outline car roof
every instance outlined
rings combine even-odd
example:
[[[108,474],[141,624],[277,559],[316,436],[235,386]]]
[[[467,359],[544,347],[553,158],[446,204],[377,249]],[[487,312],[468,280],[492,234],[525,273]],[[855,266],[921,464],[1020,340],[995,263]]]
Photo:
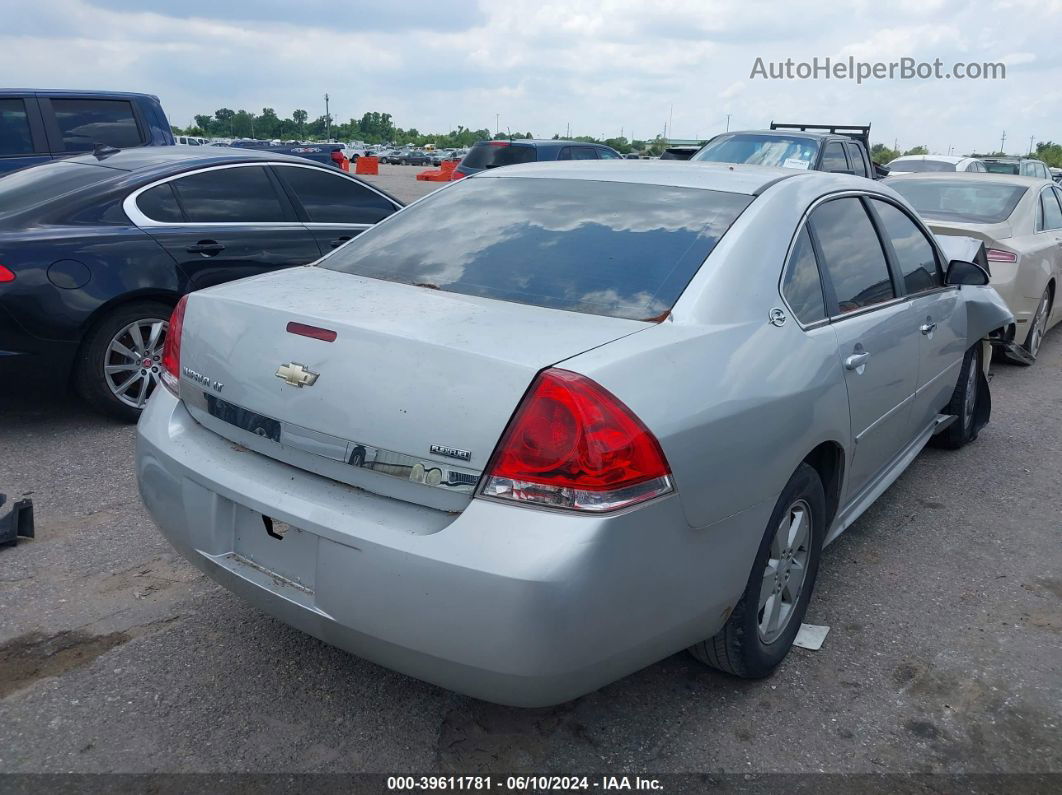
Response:
[[[252,161],[285,161],[304,164],[313,162],[303,158],[251,148],[239,148],[223,146],[199,147],[157,146],[124,149],[100,156],[90,153],[69,158],[67,162],[101,166],[123,171],[138,171],[169,166],[207,167],[211,165]]]
[[[158,96],[139,92],[103,90],[69,89],[8,88],[0,88],[0,94],[15,94],[45,96],[76,96],[99,97],[120,97],[124,98],[145,97],[158,101]]]
[[[850,140],[856,140],[849,136],[838,133],[820,132],[782,129],[776,130],[757,130],[735,130],[729,131],[719,134],[715,137],[726,135],[756,135],[772,137],[793,138],[804,138],[816,140],[823,140],[832,138],[836,138]]]
[[[838,189],[850,189],[855,185],[873,186],[870,180],[849,175],[823,172],[750,165],[672,160],[620,160],[612,160],[539,162],[507,166],[481,172],[467,179],[518,178],[566,179],[615,182],[703,189],[751,195],[755,195],[776,182],[792,178],[815,179],[836,184]]]
[[[1043,162],[1037,158],[1026,157],[1022,156],[985,156],[987,157],[978,158],[986,162],[1003,162],[1018,163],[1028,161]]]
[[[907,155],[898,157],[891,161],[892,163],[918,161],[924,161],[928,160],[956,164],[972,158],[962,156],[937,155]]]
[[[898,175],[886,177],[886,183],[891,184],[897,181],[910,181],[953,180],[990,182],[1025,187],[1044,186],[1054,184],[1052,180],[1041,178],[1007,174],[1003,174],[972,172],[921,172],[917,173],[896,174]]]
[[[598,146],[609,148],[607,144],[584,141],[560,139],[504,139],[493,139],[486,141],[476,141],[476,145],[500,143],[505,143],[515,145],[530,145],[538,147],[571,145],[594,146]]]

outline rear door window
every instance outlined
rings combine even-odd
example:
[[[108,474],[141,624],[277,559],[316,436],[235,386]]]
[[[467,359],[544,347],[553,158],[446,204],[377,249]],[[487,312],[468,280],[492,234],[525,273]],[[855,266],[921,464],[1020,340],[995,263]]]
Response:
[[[150,219],[154,221],[170,223],[181,223],[184,218],[174,192],[172,183],[168,182],[156,186],[145,191],[137,197],[136,204],[139,210]]]
[[[818,267],[808,231],[805,226],[798,236],[784,273],[782,285],[782,294],[799,321],[805,326],[825,319],[826,315],[824,300]]]
[[[260,166],[219,168],[183,177],[172,182],[189,221],[193,223],[265,223],[287,221],[283,206],[264,167]]]
[[[826,172],[837,171],[844,172],[848,171],[850,167],[846,159],[842,145],[838,142],[831,142],[826,145],[821,166],[821,170]]]
[[[1041,191],[1041,199],[1043,211],[1043,230],[1054,230],[1062,228],[1062,212],[1054,190],[1050,188]]]
[[[144,142],[134,114],[131,102],[124,100],[112,100],[71,98],[67,99],[51,99],[51,105],[62,139],[63,146],[66,151],[91,151],[97,143],[123,149],[139,146]]]
[[[536,160],[536,152],[535,147],[505,142],[482,142],[473,146],[462,162],[463,166],[477,169],[490,168],[521,163],[532,162]]]
[[[312,223],[347,224],[374,224],[395,212],[395,206],[384,197],[352,179],[322,169],[293,166],[274,166],[275,170],[291,189],[307,214],[307,220]]]
[[[8,156],[33,154],[34,148],[24,99],[0,99],[0,156]]]
[[[599,159],[597,149],[592,147],[572,147],[572,159],[577,160],[594,160]]]
[[[887,262],[875,229],[860,200],[856,198],[842,198],[825,203],[814,210],[810,220],[820,246],[825,270],[828,275],[837,304],[837,312],[842,315],[891,300],[896,297]]]

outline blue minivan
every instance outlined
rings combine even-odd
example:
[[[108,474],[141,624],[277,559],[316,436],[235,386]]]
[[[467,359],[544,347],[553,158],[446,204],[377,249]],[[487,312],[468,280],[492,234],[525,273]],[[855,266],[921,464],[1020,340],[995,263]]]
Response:
[[[100,145],[122,148],[175,145],[175,139],[158,97],[141,93],[76,90],[0,89],[0,175],[57,158],[90,152]]]
[[[578,141],[556,140],[514,139],[483,141],[475,143],[456,168],[454,174],[455,179],[473,175],[484,169],[516,164],[541,161],[572,160],[623,159],[617,151],[605,145]]]

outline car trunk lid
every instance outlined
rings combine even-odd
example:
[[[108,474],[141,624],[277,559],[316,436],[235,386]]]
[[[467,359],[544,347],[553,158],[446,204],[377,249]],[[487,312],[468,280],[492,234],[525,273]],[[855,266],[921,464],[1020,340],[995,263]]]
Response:
[[[188,301],[181,347],[181,395],[195,419],[238,445],[353,486],[444,510],[462,510],[510,418],[538,370],[650,326],[645,322],[543,308],[441,291],[308,267],[242,280],[193,294]],[[333,341],[315,338],[312,332],[291,323],[335,333]]]

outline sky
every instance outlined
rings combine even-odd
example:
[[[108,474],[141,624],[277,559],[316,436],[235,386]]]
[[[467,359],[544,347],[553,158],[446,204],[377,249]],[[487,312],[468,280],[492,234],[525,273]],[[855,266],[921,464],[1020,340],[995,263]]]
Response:
[[[159,95],[173,125],[188,126],[194,114],[226,107],[257,112],[268,105],[284,116],[301,107],[313,118],[323,114],[326,91],[334,118],[343,121],[369,111],[390,112],[399,127],[442,132],[459,126],[535,133],[650,138],[667,130],[672,138],[706,138],[725,129],[760,129],[772,121],[872,125],[871,140],[904,149],[926,144],[933,153],[997,151],[1005,129],[1007,152],[1027,152],[1030,140],[1062,140],[1062,0],[905,0],[819,4],[749,0],[564,1],[482,0],[375,2],[329,0],[0,0],[0,78],[11,87],[138,90]],[[1006,79],[774,80],[751,76],[755,63],[806,62],[813,58],[887,63],[907,57],[926,62],[941,59],[945,73],[956,63],[1005,63]]]

